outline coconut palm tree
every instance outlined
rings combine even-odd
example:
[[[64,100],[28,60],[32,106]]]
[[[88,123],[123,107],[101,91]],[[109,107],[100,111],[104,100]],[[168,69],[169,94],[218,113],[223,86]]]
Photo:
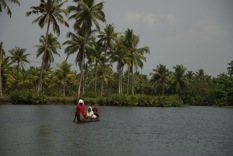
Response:
[[[2,8],[6,9],[7,11],[7,13],[10,17],[11,19],[12,14],[11,10],[8,5],[6,1],[6,0],[0,0],[0,12],[2,12]],[[19,0],[7,0],[8,1],[12,3],[16,3],[17,5],[21,5],[20,4]]]
[[[8,93],[12,90],[9,90],[9,89],[6,83],[7,83],[7,78],[8,80],[7,76],[13,69],[11,66],[12,62],[11,64],[10,57],[3,57],[2,68],[1,72],[2,78],[2,88],[4,88],[4,90],[7,94]]]
[[[100,62],[100,63],[97,67],[97,77],[93,79],[100,79],[101,81],[101,91],[100,95],[103,96],[104,92],[104,84],[108,84],[111,79],[112,79],[112,75],[113,71],[112,70],[112,65],[110,64],[105,63],[107,62]]]
[[[107,24],[105,28],[104,27],[104,31],[100,31],[100,34],[98,36],[99,39],[98,42],[101,46],[102,45],[104,52],[103,54],[102,52],[103,57],[102,55],[103,61],[102,59],[101,63],[107,63],[109,60],[109,54],[111,54],[113,46],[118,42],[119,42],[118,34],[120,33],[114,31],[115,28],[114,27],[112,24]],[[102,74],[106,74],[103,72],[102,72]],[[103,64],[102,67],[105,67]],[[101,76],[104,77],[104,75]],[[104,72],[105,70],[103,69]]]
[[[117,36],[121,33],[115,32],[114,28],[115,29],[113,25],[111,24],[107,24],[105,28],[104,27],[104,31],[100,31],[100,34],[98,36],[99,40],[97,41],[102,44],[104,48],[103,48],[106,54],[107,50],[111,51],[113,46],[118,42],[119,42],[119,37]]]
[[[143,66],[143,61],[146,61],[146,56],[145,58],[144,53],[150,53],[150,50],[148,46],[142,47],[143,48],[138,48],[139,42],[140,41],[139,36],[137,36],[134,34],[132,29],[127,29],[125,32],[125,36],[124,45],[126,46],[127,50],[131,55],[132,59],[132,61],[128,63],[128,79],[127,92],[128,94],[128,90],[130,81],[130,76],[131,78],[131,83],[132,93],[134,96],[134,90],[133,69],[135,68],[137,72],[137,68],[139,67],[142,68]]]
[[[77,34],[71,33],[73,32],[68,32],[67,35],[68,38],[72,38],[71,39],[64,42],[63,45],[67,45],[67,47],[65,49],[65,53],[67,54],[67,58],[66,59],[72,54],[78,53],[76,55],[75,62],[77,66],[77,63],[79,67],[81,72],[80,77],[80,79],[78,89],[78,95],[80,95],[81,91],[81,86],[85,87],[84,86],[84,83],[82,86],[82,84],[84,81],[84,67],[85,51],[93,51],[92,42],[92,33],[96,32],[94,31],[92,31],[90,35],[88,35],[85,39],[85,33],[83,29],[79,29],[77,32]]]
[[[33,86],[36,92],[37,89],[38,91],[38,83],[40,75],[40,69],[37,67],[31,66],[28,70],[27,72],[29,80],[31,81],[31,83]]]
[[[98,77],[97,74],[97,68],[99,64],[104,58],[103,58],[104,56],[102,55],[103,49],[102,45],[100,45],[100,43],[95,42],[95,39],[92,41],[96,44],[93,44],[94,50],[88,52],[87,58],[88,60],[87,64],[89,64],[92,68],[93,66],[93,74],[94,76],[92,77]],[[94,79],[90,82],[94,81],[94,90],[96,93],[97,89],[97,83],[98,79]]]
[[[174,80],[173,84],[175,88],[175,92],[178,93],[179,93],[181,88],[186,86],[187,82],[187,80],[185,76],[185,74],[186,68],[182,65],[177,65],[172,68],[176,70],[175,71],[173,74]]]
[[[84,80],[84,73],[85,55],[85,49],[84,45],[86,45],[87,39],[90,35],[92,31],[92,26],[93,22],[94,24],[97,29],[101,29],[100,28],[98,20],[99,21],[105,22],[105,15],[103,11],[103,2],[102,2],[95,4],[95,1],[93,0],[75,0],[73,1],[77,3],[77,6],[69,6],[68,9],[69,13],[74,13],[69,17],[69,21],[70,19],[74,19],[75,21],[74,26],[73,26],[75,31],[82,29],[84,32],[84,43],[80,50],[80,52],[83,52],[82,57],[80,61],[81,66],[80,75],[80,83],[78,91],[78,96],[80,96],[81,83],[82,84]]]
[[[57,50],[57,49],[61,49],[61,46],[56,37],[49,33],[48,38],[47,40],[46,37],[42,35],[39,41],[40,43],[39,45],[35,45],[38,49],[36,57],[38,58],[38,57],[42,55],[42,64],[41,68],[40,77],[39,81],[41,81],[41,83],[39,83],[39,86],[38,91],[41,91],[42,84],[41,73],[43,73],[46,66],[50,66],[54,61],[54,57],[53,56],[54,54],[60,56],[60,55]]]
[[[58,35],[60,35],[60,28],[58,22],[65,25],[67,27],[69,27],[68,23],[66,21],[63,17],[62,14],[68,15],[67,14],[67,10],[65,9],[61,9],[61,8],[66,1],[59,3],[61,1],[55,0],[50,0],[44,1],[46,0],[40,0],[40,5],[38,6],[33,6],[31,7],[31,11],[26,12],[26,16],[30,16],[32,14],[39,14],[41,15],[32,22],[33,23],[38,23],[41,28],[42,28],[47,24],[46,32],[45,37],[45,49],[49,48],[48,47],[48,39],[50,26],[52,23],[53,27],[53,31]],[[46,65],[46,59],[45,61],[43,56],[42,58],[42,60],[41,69],[39,83],[39,87],[38,91],[41,91],[42,89],[42,82],[43,72]]]
[[[0,96],[2,96],[2,68],[3,54],[3,42],[0,42]]]
[[[14,47],[16,48],[9,50],[10,55],[11,53],[10,59],[11,57],[11,62],[13,63],[17,63],[17,69],[22,68],[20,69],[24,70],[25,63],[30,63],[27,59],[27,57],[31,54],[24,54],[25,51],[26,53],[26,49],[18,47]]]
[[[18,69],[13,69],[8,73],[7,74],[7,85],[9,88],[9,89],[13,90],[17,89],[15,90],[25,89],[26,87],[26,86],[30,85],[31,82],[30,81],[28,77],[28,74],[25,72],[23,72]]]
[[[65,95],[66,91],[65,89],[66,89],[67,80],[69,76],[69,74],[73,74],[71,72],[71,68],[72,64],[69,64],[65,61],[64,61],[60,64],[57,63],[56,65],[58,68],[56,71],[56,75],[59,81],[61,81],[61,83],[63,86],[63,95],[65,98],[66,94]]]
[[[42,55],[42,60],[44,61],[45,65],[45,66],[49,66],[54,62],[54,58],[53,56],[54,54],[60,56],[60,55],[57,50],[57,49],[61,49],[61,46],[59,42],[58,41],[57,37],[54,36],[50,33],[48,36],[48,42],[47,44],[46,42],[46,37],[42,35],[39,41],[41,43],[38,45],[33,46],[37,48],[38,48],[37,54],[36,57],[38,57]],[[46,48],[46,43],[47,45],[47,46]]]
[[[123,69],[125,65],[131,62],[132,60],[131,54],[128,52],[126,48],[123,44],[124,37],[123,36],[120,38],[120,42],[119,42],[114,46],[113,51],[111,54],[110,59],[111,59],[111,63],[117,62],[118,81],[118,93],[121,94],[123,93],[122,80]]]
[[[229,67],[227,67],[228,73],[230,76],[233,76],[233,62],[232,60],[229,64],[228,62]]]
[[[87,35],[91,33],[92,24],[94,23],[94,24],[99,31],[100,29],[100,27],[98,21],[106,22],[105,21],[105,15],[103,11],[103,2],[102,2],[95,4],[95,0],[73,0],[76,4],[77,2],[77,6],[69,6],[68,9],[69,13],[74,13],[69,18],[69,20],[72,19],[76,20],[75,21],[74,26],[74,30],[83,29],[85,30],[86,34]]]
[[[164,95],[165,89],[165,87],[169,85],[169,81],[170,71],[165,67],[167,66],[163,65],[159,64],[159,66],[158,64],[154,70],[153,68],[153,72],[149,74],[152,75],[151,79],[150,81],[153,87],[159,87],[157,88],[161,87],[161,94]]]

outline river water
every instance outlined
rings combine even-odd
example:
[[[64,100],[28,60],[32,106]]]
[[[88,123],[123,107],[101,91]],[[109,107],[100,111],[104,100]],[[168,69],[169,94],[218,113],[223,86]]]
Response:
[[[36,106],[22,105],[0,105],[0,156],[15,155],[33,155],[37,156],[46,155],[56,155],[101,156],[139,156],[210,156],[233,156],[233,109],[220,108],[214,107],[194,107],[172,108],[131,107],[110,107],[105,106],[99,107],[101,114],[101,121],[98,122],[77,124],[72,122],[74,117],[75,106],[67,106],[45,105]]]

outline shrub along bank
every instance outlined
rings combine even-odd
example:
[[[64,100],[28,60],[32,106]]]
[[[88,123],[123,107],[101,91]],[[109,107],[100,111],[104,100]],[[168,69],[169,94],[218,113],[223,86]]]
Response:
[[[113,95],[106,97],[83,97],[84,100],[86,104],[91,105],[97,104],[101,106],[140,106],[159,107],[178,107],[183,105],[183,101],[177,96],[176,95],[168,96],[152,96],[140,94],[141,95],[125,95],[113,94]],[[10,98],[12,104],[29,104],[33,105],[42,104],[76,104],[78,100],[78,98],[65,97],[46,97],[43,93],[39,93],[28,91],[19,91],[11,93]]]

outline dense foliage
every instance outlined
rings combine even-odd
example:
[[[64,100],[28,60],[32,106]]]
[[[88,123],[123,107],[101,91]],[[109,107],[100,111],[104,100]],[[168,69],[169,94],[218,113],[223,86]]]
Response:
[[[10,98],[11,98],[13,104],[46,104],[46,98],[44,94],[35,92],[27,91],[15,91],[10,94]]]
[[[74,5],[64,9],[62,6],[67,1],[57,0],[40,0],[40,5],[32,7],[26,14],[28,16],[35,14],[39,16],[32,23],[38,23],[41,28],[46,27],[46,34],[39,36],[39,44],[34,46],[37,50],[37,57],[41,57],[41,67],[31,66],[25,69],[25,64],[32,61],[27,59],[30,54],[26,54],[26,49],[19,47],[12,48],[12,50],[4,51],[4,45],[1,41],[0,48],[0,95],[9,96],[13,103],[36,104],[40,104],[48,102],[46,97],[68,97],[72,99],[84,98],[87,103],[94,104],[120,106],[158,106],[162,107],[175,106],[181,106],[182,104],[197,105],[211,105],[224,106],[233,105],[233,60],[227,66],[228,73],[223,73],[213,78],[205,73],[202,68],[197,72],[189,71],[182,65],[175,65],[172,70],[167,69],[165,65],[160,64],[155,67],[149,76],[138,72],[138,68],[142,69],[146,59],[145,54],[151,52],[148,46],[139,47],[140,37],[134,33],[133,29],[128,29],[124,32],[115,32],[115,28],[112,24],[108,24],[101,30],[100,22],[107,22],[103,10],[104,3],[102,2],[95,4],[95,0],[77,0],[73,1]],[[69,26],[63,14],[68,16],[68,20],[74,19],[73,32],[67,32],[67,40],[63,43],[59,43],[58,38],[54,34],[60,35],[59,23]],[[51,64],[55,61],[53,55],[60,55],[58,50],[64,45],[64,52],[67,56],[62,63],[56,63],[56,68],[51,68]],[[72,55],[75,56],[75,65],[79,67],[79,71],[72,71],[73,64],[68,63],[66,59]],[[55,34],[48,30],[50,25],[53,25],[52,29]],[[117,71],[112,70],[116,64]]]

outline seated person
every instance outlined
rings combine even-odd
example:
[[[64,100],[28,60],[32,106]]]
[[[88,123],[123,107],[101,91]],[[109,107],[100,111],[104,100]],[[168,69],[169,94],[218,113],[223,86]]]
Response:
[[[99,109],[96,107],[93,108],[94,116],[95,114],[98,118],[100,116]]]
[[[96,118],[96,114],[95,116],[93,110],[92,112],[92,107],[90,105],[87,110],[86,117],[89,118]]]

